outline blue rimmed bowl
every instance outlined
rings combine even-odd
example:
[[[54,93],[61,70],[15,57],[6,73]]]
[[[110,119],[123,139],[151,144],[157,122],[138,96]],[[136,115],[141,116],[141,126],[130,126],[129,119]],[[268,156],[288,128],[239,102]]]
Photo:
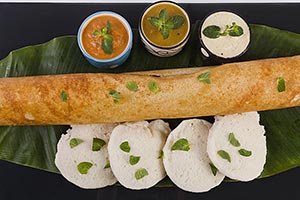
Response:
[[[114,12],[108,11],[101,11],[94,13],[87,17],[81,24],[78,31],[77,35],[77,39],[78,45],[81,51],[90,64],[98,68],[113,68],[117,67],[121,65],[126,61],[130,54],[132,46],[133,40],[133,36],[131,27],[125,18],[118,14]],[[85,47],[82,41],[83,37],[83,33],[84,31],[92,20],[102,16],[107,16],[115,18],[120,22],[126,30],[126,31],[128,35],[128,41],[123,51],[115,56],[115,57],[101,59],[96,57],[96,56],[91,55]],[[100,50],[102,49],[99,50],[100,44],[97,44],[98,45],[98,51],[102,51]],[[96,37],[95,35],[91,35],[90,37]],[[113,24],[111,28],[113,31]],[[92,45],[96,45],[96,44],[92,44]]]

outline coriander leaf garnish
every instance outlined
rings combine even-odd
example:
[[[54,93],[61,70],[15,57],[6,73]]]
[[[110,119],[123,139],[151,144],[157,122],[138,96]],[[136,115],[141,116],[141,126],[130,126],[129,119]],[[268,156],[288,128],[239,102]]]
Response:
[[[110,162],[108,158],[106,158],[106,163],[103,169],[111,168],[110,167]]]
[[[148,88],[151,92],[156,93],[157,93],[161,90],[160,89],[158,85],[155,81],[150,81],[148,84]]]
[[[61,92],[61,100],[65,102],[68,100],[68,96],[66,92],[63,90]]]
[[[190,144],[189,144],[187,139],[183,138],[182,138],[178,140],[172,145],[171,150],[173,151],[175,150],[188,151],[190,150]]]
[[[185,20],[183,16],[177,15],[170,17],[168,15],[167,9],[162,9],[159,14],[159,17],[150,17],[146,19],[149,21],[150,21],[150,23],[158,29],[163,37],[163,39],[167,39],[169,37],[169,33],[171,29],[177,29],[179,28],[183,25]]]
[[[118,92],[115,90],[109,90],[109,96],[110,94],[113,98],[113,100],[115,104],[119,103],[120,97],[121,99],[120,92]]]
[[[122,143],[121,142],[120,146],[119,146],[122,151],[129,153],[131,149],[131,147],[129,145],[128,141],[126,141]]]
[[[129,162],[131,165],[134,165],[138,163],[140,159],[140,156],[136,156],[130,155]]]
[[[196,78],[201,82],[203,83],[210,84],[211,83],[210,78],[210,72],[206,72],[201,74]]]
[[[103,140],[99,138],[93,138],[92,151],[100,151],[103,146],[106,145],[106,142]]]
[[[208,26],[204,29],[202,33],[207,37],[213,39],[219,38],[221,36],[226,36],[228,35],[234,37],[238,37],[244,34],[242,27],[239,26],[234,22],[233,21],[231,26],[227,25],[226,26],[225,30],[221,33],[221,28],[219,26],[213,25]]]
[[[131,82],[127,82],[126,85],[127,89],[131,91],[137,91],[138,87],[137,83],[133,81],[129,81]]]
[[[148,175],[148,171],[144,168],[140,168],[142,169],[138,169],[135,173],[135,177],[137,180],[141,179],[146,176]]]
[[[73,148],[77,146],[83,142],[83,140],[78,138],[72,138],[69,143],[71,149],[72,148]]]
[[[247,157],[248,157],[252,155],[252,152],[248,150],[244,149],[241,149],[238,151],[240,155]]]
[[[231,162],[231,160],[230,156],[227,152],[223,150],[219,150],[217,153],[220,157],[228,161],[229,162]]]
[[[277,86],[278,92],[284,92],[286,88],[285,83],[285,79],[281,77],[279,78],[278,79],[278,85]]]
[[[111,34],[111,25],[109,20],[108,19],[106,27],[104,27],[100,30],[98,30],[98,29],[93,32],[93,35],[96,37],[103,37],[101,44],[101,47],[106,54],[112,54],[113,50],[113,36]]]
[[[82,162],[78,164],[77,167],[78,171],[82,174],[87,174],[89,169],[93,166],[93,164],[89,162]]]
[[[160,154],[158,158],[159,159],[163,159],[164,157],[164,153],[162,149],[160,152]]]
[[[214,175],[215,177],[218,171],[218,169],[211,163],[209,163],[213,176]]]
[[[228,141],[231,142],[229,143],[236,147],[239,147],[240,145],[239,141],[235,138],[234,133],[230,133],[228,137]]]

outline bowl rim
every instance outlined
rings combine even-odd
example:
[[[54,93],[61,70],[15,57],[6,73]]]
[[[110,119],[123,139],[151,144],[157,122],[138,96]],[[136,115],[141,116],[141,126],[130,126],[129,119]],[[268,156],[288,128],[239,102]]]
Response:
[[[94,13],[85,18],[83,22],[81,24],[78,30],[77,35],[77,42],[80,49],[84,56],[91,60],[95,61],[96,62],[107,63],[118,60],[119,59],[124,56],[127,52],[131,50],[132,46],[133,35],[131,27],[127,20],[122,16],[119,14],[115,12],[109,11],[98,11]],[[92,56],[87,52],[83,46],[82,41],[82,33],[84,29],[91,20],[95,18],[103,15],[107,15],[112,16],[118,19],[124,26],[128,34],[128,42],[126,48],[117,56],[110,59],[98,59]]]
[[[160,1],[158,1],[151,4],[144,9],[140,17],[138,29],[141,36],[142,37],[151,45],[157,48],[165,50],[177,48],[178,47],[187,40],[189,39],[191,32],[191,23],[189,14],[188,14],[184,8],[177,3],[172,1],[164,0]],[[150,40],[148,39],[144,33],[142,26],[142,22],[145,15],[150,9],[158,4],[162,4],[164,3],[171,4],[179,8],[184,14],[187,19],[188,23],[188,29],[187,33],[183,39],[180,42],[170,46],[160,46],[154,43]]]

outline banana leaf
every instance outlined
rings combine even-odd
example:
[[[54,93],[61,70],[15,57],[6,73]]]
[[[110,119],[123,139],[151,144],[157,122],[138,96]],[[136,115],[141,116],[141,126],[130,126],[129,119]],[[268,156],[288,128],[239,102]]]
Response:
[[[118,73],[122,72],[185,67],[205,66],[215,64],[211,61],[203,58],[200,53],[197,38],[198,21],[193,27],[190,39],[183,51],[174,57],[166,58],[159,58],[154,56],[147,52],[141,43],[138,35],[138,31],[134,29],[134,40],[132,52],[128,60],[121,66],[112,70],[104,70],[96,69],[87,62],[79,50],[75,36],[65,36],[56,38],[46,43],[34,46],[30,46],[17,50],[11,52],[7,57],[0,61],[0,77],[14,77],[53,74],[78,73],[83,72],[107,72]],[[69,126],[2,126],[0,129],[0,159],[26,166],[57,173],[59,172],[54,163],[56,149],[56,145],[60,137],[66,130]],[[292,168],[300,166],[300,107],[285,109],[260,112],[261,118],[261,124],[265,125],[267,141],[267,161],[260,178],[268,177],[282,172]],[[246,54],[239,58],[239,61],[252,60],[264,58],[290,56],[300,54],[300,35],[293,33],[261,25],[254,25],[250,25],[252,33],[250,46]],[[171,186],[172,184],[169,179],[165,179],[157,186]],[[181,119],[169,120],[168,121],[173,129],[181,120]]]

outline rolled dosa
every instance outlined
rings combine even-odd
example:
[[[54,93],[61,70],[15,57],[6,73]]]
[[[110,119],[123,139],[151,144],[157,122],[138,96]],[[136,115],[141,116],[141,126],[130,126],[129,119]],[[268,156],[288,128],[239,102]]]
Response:
[[[183,118],[218,115],[292,107],[300,105],[300,56],[282,58],[268,59],[227,64],[208,68],[195,68],[187,70],[170,70],[159,72],[146,72],[119,74],[99,73],[71,74],[10,78],[0,78],[0,125],[31,125],[54,124],[77,124],[133,121],[163,118]],[[126,86],[129,81],[137,84],[130,90]],[[205,80],[199,79],[202,75],[207,75]]]

